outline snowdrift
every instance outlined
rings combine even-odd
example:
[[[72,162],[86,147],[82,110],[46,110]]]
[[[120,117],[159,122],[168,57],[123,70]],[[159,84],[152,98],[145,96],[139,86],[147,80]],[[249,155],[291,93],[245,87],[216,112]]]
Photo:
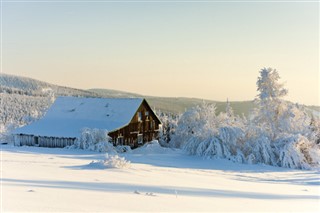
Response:
[[[159,144],[158,140],[154,140],[152,141],[147,143],[143,145],[143,146],[133,150],[132,151],[133,154],[166,154],[173,153],[174,151],[173,149],[169,148],[163,147]]]

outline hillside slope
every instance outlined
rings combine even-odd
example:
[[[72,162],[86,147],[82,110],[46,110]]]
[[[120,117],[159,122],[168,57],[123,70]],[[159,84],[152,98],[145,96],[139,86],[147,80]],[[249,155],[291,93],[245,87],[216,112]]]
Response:
[[[41,81],[30,78],[11,75],[5,74],[0,74],[0,92],[12,93],[29,95],[38,96],[43,96],[51,90],[57,96],[72,96],[95,97],[100,96],[91,91],[72,88],[61,86],[56,85]]]
[[[54,100],[54,96],[72,96],[95,97],[99,97],[96,93],[89,91],[59,86],[36,80],[29,78],[10,75],[4,74],[0,74],[0,134],[9,131],[14,128],[28,124],[42,117],[45,112],[50,106]]]

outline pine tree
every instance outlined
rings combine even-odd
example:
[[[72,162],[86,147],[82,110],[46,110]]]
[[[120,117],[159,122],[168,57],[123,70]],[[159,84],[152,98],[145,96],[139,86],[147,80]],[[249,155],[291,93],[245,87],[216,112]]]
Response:
[[[263,126],[267,133],[268,133],[272,140],[275,140],[280,130],[279,126],[280,122],[280,119],[283,114],[285,110],[285,102],[281,98],[288,94],[288,90],[283,87],[283,84],[279,83],[280,77],[278,72],[276,69],[268,68],[264,68],[260,70],[260,75],[257,82],[257,91],[259,92],[258,97],[255,101],[258,106],[258,112],[257,123]]]

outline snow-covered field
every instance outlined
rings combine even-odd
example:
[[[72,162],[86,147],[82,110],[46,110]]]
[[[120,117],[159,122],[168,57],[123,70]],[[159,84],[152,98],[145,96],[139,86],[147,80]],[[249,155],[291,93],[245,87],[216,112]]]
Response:
[[[122,156],[131,161],[130,167],[122,169],[110,168],[104,168],[92,162],[104,159],[104,154],[80,150],[57,149],[30,147],[14,147],[10,145],[1,145],[1,212],[14,212],[18,211],[31,212],[113,212],[117,211],[160,212],[197,212],[201,211],[212,212],[320,212],[320,188],[319,171],[309,171],[295,170],[259,165],[236,164],[225,160],[208,160],[193,156],[189,156],[178,150],[168,150],[158,147],[141,148]]]

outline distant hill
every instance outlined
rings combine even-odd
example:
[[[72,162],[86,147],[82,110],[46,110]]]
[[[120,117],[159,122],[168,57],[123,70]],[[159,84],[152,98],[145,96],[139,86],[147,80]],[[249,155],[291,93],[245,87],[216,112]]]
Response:
[[[94,92],[95,93],[102,97],[115,98],[139,98],[144,96],[139,94],[127,92],[117,90],[107,89],[89,89],[88,91]]]
[[[137,97],[141,97],[146,99],[153,109],[160,110],[165,112],[174,113],[182,113],[188,109],[195,106],[202,104],[203,102],[208,103],[212,103],[216,104],[217,112],[224,111],[226,107],[226,102],[222,102],[210,100],[199,99],[195,98],[175,97],[165,97],[145,96],[140,94],[124,92],[122,91],[106,89],[92,89],[88,90],[98,94],[102,97],[110,97],[117,98],[130,97],[134,98]],[[253,101],[243,101],[241,102],[230,102],[230,104],[234,110],[235,113],[240,115],[244,114],[247,115],[250,109],[253,108]]]
[[[156,108],[166,112],[182,113],[184,112],[192,107],[202,104],[202,102],[215,104],[217,108],[217,113],[222,112],[220,111],[225,111],[227,102],[220,102],[211,100],[207,100],[194,98],[186,98],[180,97],[176,98],[166,97],[153,97],[145,96],[146,100],[150,103],[150,105]],[[230,104],[236,114],[242,115],[243,114],[248,115],[249,111],[253,106],[253,101],[245,101],[241,102],[230,102]]]
[[[311,105],[313,106],[306,106],[312,110],[314,110],[320,112],[320,106],[315,106]]]
[[[5,74],[0,74],[0,93],[2,92],[27,95],[40,96],[46,94],[50,89],[57,96],[72,96],[95,97],[100,96],[91,91],[72,88],[61,86],[56,85],[37,80],[30,78],[11,75]]]

